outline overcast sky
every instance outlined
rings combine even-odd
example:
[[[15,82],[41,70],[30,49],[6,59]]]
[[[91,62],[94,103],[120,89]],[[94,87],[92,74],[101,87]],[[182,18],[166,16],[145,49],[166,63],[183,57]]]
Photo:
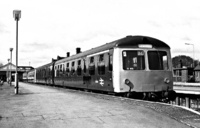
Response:
[[[22,11],[21,18],[19,22],[19,59],[18,66],[26,66],[30,64],[31,66],[36,67],[43,65],[50,62],[52,58],[57,58],[57,55],[62,56],[66,56],[66,52],[70,52],[71,54],[75,54],[75,47],[81,47],[82,51],[122,38],[128,35],[143,35],[157,38],[165,42],[171,46],[172,57],[179,55],[185,55],[193,57],[193,45],[185,45],[185,43],[189,43],[194,44],[195,55],[195,59],[200,59],[200,0],[119,0],[6,0],[1,2],[0,7],[0,62],[6,65],[8,57],[10,59],[10,53],[9,48],[14,47],[13,55],[13,64],[16,64],[16,23],[13,17],[13,10],[18,9]]]

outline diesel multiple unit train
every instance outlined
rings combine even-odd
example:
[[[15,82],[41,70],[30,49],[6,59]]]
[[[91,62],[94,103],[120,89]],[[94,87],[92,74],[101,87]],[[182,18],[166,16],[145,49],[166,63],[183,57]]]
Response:
[[[128,36],[123,38],[83,52],[81,52],[79,47],[77,54],[63,58],[52,60],[52,62],[42,66],[29,71],[23,74],[23,79],[26,81],[35,83],[53,85],[64,86],[74,88],[80,88],[84,89],[104,92],[113,93],[117,95],[124,95],[128,97],[140,98],[148,100],[154,100],[167,101],[175,99],[175,91],[173,91],[172,61],[171,59],[170,48],[167,44],[157,39],[151,37],[141,36]]]

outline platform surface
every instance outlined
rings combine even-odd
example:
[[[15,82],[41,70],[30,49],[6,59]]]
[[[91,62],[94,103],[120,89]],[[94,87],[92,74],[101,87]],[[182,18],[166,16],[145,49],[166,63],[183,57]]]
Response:
[[[83,92],[79,92],[61,88],[57,88],[53,87],[36,85],[24,83],[19,83],[19,94],[17,95],[14,94],[14,87],[5,83],[0,89],[0,128],[67,128],[132,128],[189,128],[190,126],[174,118],[159,112],[147,107],[141,105],[131,104],[124,102],[120,99],[114,98],[113,100],[102,96],[98,96],[94,94]],[[200,128],[197,123],[195,126]]]

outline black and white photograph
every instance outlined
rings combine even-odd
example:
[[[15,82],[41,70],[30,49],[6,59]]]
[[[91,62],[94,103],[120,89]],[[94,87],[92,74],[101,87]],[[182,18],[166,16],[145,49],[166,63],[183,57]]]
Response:
[[[7,0],[1,2],[0,7],[0,128],[200,128],[200,17],[200,1],[195,0],[92,0]]]

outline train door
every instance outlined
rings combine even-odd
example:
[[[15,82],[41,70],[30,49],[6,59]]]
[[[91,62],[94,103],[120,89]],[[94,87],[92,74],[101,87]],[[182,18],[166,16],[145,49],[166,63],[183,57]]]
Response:
[[[113,65],[112,76],[113,84],[114,92],[119,92],[121,91],[120,86],[120,71],[122,70],[121,67],[122,63],[121,52],[119,51],[122,51],[118,48],[114,48],[113,53],[113,58],[112,56],[113,60]]]
[[[113,49],[110,49],[108,54],[106,55],[108,55],[107,59],[108,57],[107,61],[106,72],[106,77],[108,78],[107,81],[108,90],[113,92],[114,91],[113,84]]]
[[[114,91],[113,86],[112,74],[113,64],[113,50],[108,50],[104,51],[101,55],[100,53],[97,57],[97,72],[95,80],[95,84],[98,90],[104,90],[102,91],[112,92]]]
[[[86,83],[87,84],[89,89],[100,90],[104,91],[113,92],[113,90],[114,90],[112,85],[113,81],[112,78],[113,60],[113,50],[107,50],[89,56],[88,59],[88,76],[84,76],[84,83]]]
[[[87,57],[89,58],[84,58],[83,61],[83,86],[84,84],[87,89],[88,89],[90,84],[91,84],[91,75],[93,75],[94,71],[93,70],[94,66],[93,61],[94,63],[94,58],[92,57]]]

